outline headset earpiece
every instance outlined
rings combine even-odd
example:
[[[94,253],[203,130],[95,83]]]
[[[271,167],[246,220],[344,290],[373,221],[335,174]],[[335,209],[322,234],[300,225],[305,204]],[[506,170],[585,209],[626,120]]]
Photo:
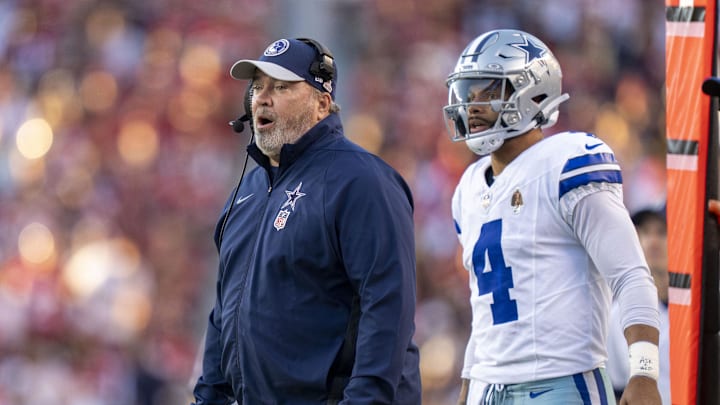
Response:
[[[251,134],[253,131],[252,122],[252,114],[251,110],[252,100],[252,87],[253,83],[251,80],[246,89],[244,96],[243,105],[245,114],[237,119],[229,122],[229,124],[232,128],[234,132],[239,133],[244,132],[244,122],[251,122],[249,123]]]
[[[252,117],[251,112],[252,103],[253,89],[253,80],[251,80],[248,84],[244,96],[244,101],[243,105],[246,115],[251,118]]]
[[[330,50],[320,43],[310,38],[297,38],[297,40],[304,42],[314,47],[318,53],[318,57],[315,62],[311,65],[310,70],[312,74],[321,78],[325,81],[333,81],[335,78],[334,58]]]

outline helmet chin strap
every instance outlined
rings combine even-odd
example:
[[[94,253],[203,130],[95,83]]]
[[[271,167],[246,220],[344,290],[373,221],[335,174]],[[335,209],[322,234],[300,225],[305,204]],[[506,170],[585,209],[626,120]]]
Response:
[[[557,107],[563,102],[569,99],[570,97],[568,93],[565,93],[552,100],[543,110],[544,113],[552,110],[553,109]]]
[[[570,98],[569,94],[565,93],[559,96],[553,100],[546,106],[542,110],[543,115],[546,117],[551,117],[557,107],[563,102]],[[549,125],[543,125],[543,127],[548,127],[554,124],[553,122]]]

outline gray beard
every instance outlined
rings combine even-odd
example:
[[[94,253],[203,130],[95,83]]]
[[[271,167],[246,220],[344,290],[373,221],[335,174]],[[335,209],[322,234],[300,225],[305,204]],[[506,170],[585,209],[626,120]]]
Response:
[[[280,152],[283,145],[295,143],[299,138],[315,125],[312,112],[309,107],[305,112],[289,118],[275,121],[275,125],[271,128],[267,130],[257,130],[255,134],[257,146],[263,154],[279,162]]]

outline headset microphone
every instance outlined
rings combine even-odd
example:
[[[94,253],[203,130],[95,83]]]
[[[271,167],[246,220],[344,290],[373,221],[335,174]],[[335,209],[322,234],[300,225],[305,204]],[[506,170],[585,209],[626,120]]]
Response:
[[[247,113],[237,119],[233,120],[228,123],[232,128],[234,132],[238,133],[242,133],[244,130],[244,123],[250,121],[250,117]]]

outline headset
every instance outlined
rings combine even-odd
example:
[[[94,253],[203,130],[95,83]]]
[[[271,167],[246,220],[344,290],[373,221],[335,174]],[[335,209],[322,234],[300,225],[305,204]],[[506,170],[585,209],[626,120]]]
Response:
[[[316,51],[318,55],[316,59],[311,65],[309,70],[313,75],[321,78],[324,82],[335,80],[335,73],[334,58],[330,50],[317,41],[309,38],[298,38],[296,39],[312,46]],[[244,123],[248,121],[251,133],[249,144],[254,141],[254,130],[252,124],[251,104],[252,102],[252,81],[250,81],[245,91],[243,107],[246,113],[237,119],[233,120],[228,123],[236,133],[240,133],[244,131]],[[218,249],[221,245],[228,220],[243,179],[248,163],[249,154],[246,153],[240,178],[233,194],[228,210],[223,219],[218,239]]]
[[[234,132],[239,133],[244,131],[244,122],[250,122],[251,140],[254,134],[251,121],[252,119],[251,111],[252,93],[252,80],[248,85],[245,91],[243,103],[245,114],[237,119],[233,120],[228,123],[232,128]]]
[[[296,39],[314,47],[318,55],[317,59],[312,63],[309,70],[313,75],[321,78],[325,81],[331,81],[335,80],[336,70],[335,72],[334,58],[330,50],[320,43],[319,42],[309,38],[298,38]]]

